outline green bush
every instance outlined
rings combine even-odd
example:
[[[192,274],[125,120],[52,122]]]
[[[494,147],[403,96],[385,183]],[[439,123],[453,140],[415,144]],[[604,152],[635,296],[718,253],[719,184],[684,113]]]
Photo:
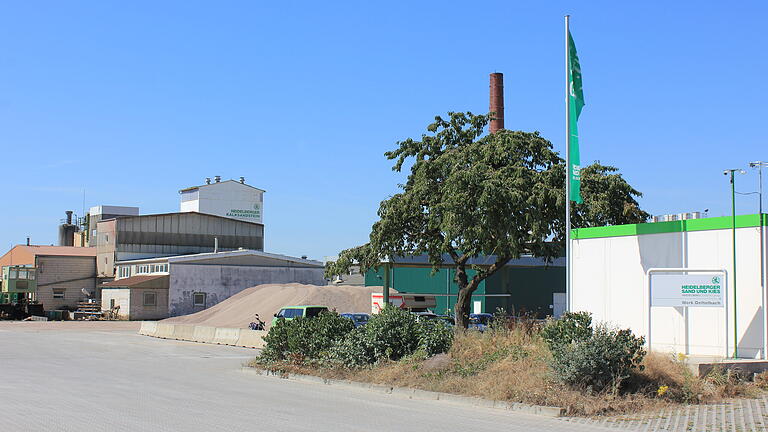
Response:
[[[567,312],[559,319],[550,319],[542,329],[540,334],[551,350],[555,350],[561,347],[572,343],[586,340],[593,335],[591,314],[587,312]]]
[[[381,359],[398,360],[418,352],[430,356],[448,351],[452,343],[453,337],[453,331],[441,321],[421,320],[409,312],[393,307],[386,307],[381,313],[373,315],[365,326],[357,329],[340,340],[329,353],[328,360],[346,367],[356,367],[374,363]]]
[[[335,345],[329,352],[327,359],[333,364],[340,365],[349,368],[361,366],[374,363],[375,359],[372,348],[368,342],[368,338],[364,327],[360,327],[347,334],[340,340]]]
[[[370,345],[372,357],[376,359],[383,359],[398,360],[413,353],[419,347],[420,323],[416,316],[405,310],[387,306],[378,314],[373,315],[364,327],[367,341]]]
[[[265,346],[259,358],[263,361],[281,361],[288,360],[298,363],[302,363],[306,360],[317,360],[340,340],[354,329],[354,325],[351,320],[341,317],[336,312],[325,312],[314,318],[307,318],[301,317],[288,321],[280,319],[264,338]]]
[[[397,360],[410,355],[418,350],[429,356],[448,351],[451,345],[453,336],[452,330],[442,322],[421,320],[407,311],[392,307],[387,307],[380,313],[372,316],[365,326],[355,329],[351,320],[340,317],[335,313],[324,313],[315,318],[297,318],[290,321],[280,320],[270,330],[264,339],[266,343],[259,358],[260,363],[284,361],[299,363],[313,362],[334,364],[346,367],[354,367],[372,364],[381,359]]]
[[[446,352],[450,349],[453,341],[453,330],[442,321],[434,320],[428,320],[419,322],[418,349],[424,351],[427,356],[431,356]]]
[[[630,330],[615,330],[602,325],[591,331],[591,336],[584,338],[582,329],[577,335],[580,339],[573,338],[571,344],[556,343],[552,351],[553,356],[551,365],[554,373],[563,382],[574,387],[601,391],[610,386],[618,387],[622,381],[629,376],[632,369],[639,367],[645,354],[643,349],[644,338],[634,336]]]

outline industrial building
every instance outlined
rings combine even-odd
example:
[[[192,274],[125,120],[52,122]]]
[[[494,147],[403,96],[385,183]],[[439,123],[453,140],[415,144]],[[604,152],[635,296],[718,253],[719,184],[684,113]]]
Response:
[[[559,316],[565,308],[565,260],[561,257],[548,264],[542,259],[530,257],[523,257],[511,261],[501,269],[480,283],[472,298],[472,313],[493,313],[500,308],[510,313],[531,315],[543,318],[547,316]],[[365,286],[383,286],[386,278],[390,287],[402,293],[425,294],[435,295],[437,303],[434,312],[444,314],[453,310],[457,300],[458,286],[455,280],[455,267],[450,256],[444,255],[442,264],[434,271],[426,255],[393,258],[375,270],[369,270],[365,275]],[[468,266],[488,267],[495,261],[495,255],[470,259]],[[467,272],[470,278],[477,272],[468,268]]]
[[[97,269],[100,277],[115,277],[115,262],[127,260],[233,250],[241,248],[263,251],[264,239],[264,226],[258,223],[246,222],[225,217],[192,212],[149,215],[125,216],[98,222],[96,230]]]
[[[115,280],[102,285],[102,310],[110,310],[119,305],[119,314],[130,319],[156,319],[198,312],[214,305],[249,287],[261,284],[280,283],[297,283],[325,285],[324,267],[321,262],[251,250],[238,250],[234,251],[207,253],[145,259],[120,261],[116,263],[117,275]]]
[[[721,217],[684,220],[670,220],[663,222],[576,229],[572,230],[572,310],[592,312],[595,321],[604,321],[644,336],[653,350],[700,356],[755,358],[766,358],[766,252],[765,216],[754,214],[735,217]]]
[[[96,250],[89,248],[59,246],[17,245],[0,258],[0,265],[3,275],[0,303],[14,303],[21,300],[41,303],[48,309],[75,308],[78,303],[96,294]]]
[[[180,190],[181,198],[180,212],[195,212],[221,216],[247,222],[263,224],[263,200],[264,190],[246,184],[244,176],[238,181],[233,180],[221,181],[221,177],[215,176],[213,182],[206,178],[206,184],[187,188]]]

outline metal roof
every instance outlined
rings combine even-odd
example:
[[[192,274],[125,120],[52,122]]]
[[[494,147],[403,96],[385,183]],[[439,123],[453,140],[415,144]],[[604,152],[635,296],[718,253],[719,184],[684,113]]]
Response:
[[[319,261],[271,253],[248,249],[242,249],[244,250],[227,251],[193,254],[179,255],[131,260],[118,261],[115,265],[124,264],[136,264],[148,262],[166,261],[170,263],[181,263],[242,256],[252,256],[283,261],[315,267],[324,267],[323,263]]]
[[[179,190],[179,193],[190,191],[204,187],[213,186],[220,184],[232,182],[238,184],[252,188],[258,190],[262,192],[266,192],[265,190],[234,180],[224,180],[226,181],[215,182],[208,184],[190,187]]]

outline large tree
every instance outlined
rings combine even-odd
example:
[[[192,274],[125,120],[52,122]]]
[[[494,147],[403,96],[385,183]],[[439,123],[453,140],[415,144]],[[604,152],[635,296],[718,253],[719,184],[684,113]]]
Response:
[[[561,255],[564,243],[564,199],[565,164],[548,141],[535,132],[501,130],[491,135],[482,135],[490,116],[468,113],[449,113],[449,118],[437,117],[420,140],[408,139],[397,143],[397,148],[385,154],[388,159],[396,161],[392,169],[398,172],[410,165],[410,172],[401,192],[381,202],[378,213],[379,219],[373,226],[368,244],[341,252],[338,260],[327,267],[328,275],[341,274],[353,263],[359,264],[362,270],[375,267],[386,257],[426,254],[435,268],[443,264],[445,256],[449,255],[459,289],[455,310],[456,326],[467,327],[472,295],[481,282],[496,272],[511,260],[527,254],[549,260]],[[639,208],[635,198],[641,194],[627,184],[615,168],[597,163],[582,169],[582,191],[584,203],[573,207],[573,226],[589,226],[640,222],[649,216]],[[488,266],[470,266],[470,259],[482,256],[495,258]],[[467,268],[474,268],[476,273],[470,278]]]

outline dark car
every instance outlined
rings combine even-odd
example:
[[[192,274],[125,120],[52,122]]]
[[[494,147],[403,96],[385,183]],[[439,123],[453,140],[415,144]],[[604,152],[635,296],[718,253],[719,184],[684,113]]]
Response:
[[[368,321],[371,315],[363,313],[341,313],[340,316],[351,319],[356,327],[364,326]]]
[[[482,332],[486,330],[490,326],[494,319],[493,314],[487,313],[481,313],[477,314],[469,314],[469,329],[476,329]]]

